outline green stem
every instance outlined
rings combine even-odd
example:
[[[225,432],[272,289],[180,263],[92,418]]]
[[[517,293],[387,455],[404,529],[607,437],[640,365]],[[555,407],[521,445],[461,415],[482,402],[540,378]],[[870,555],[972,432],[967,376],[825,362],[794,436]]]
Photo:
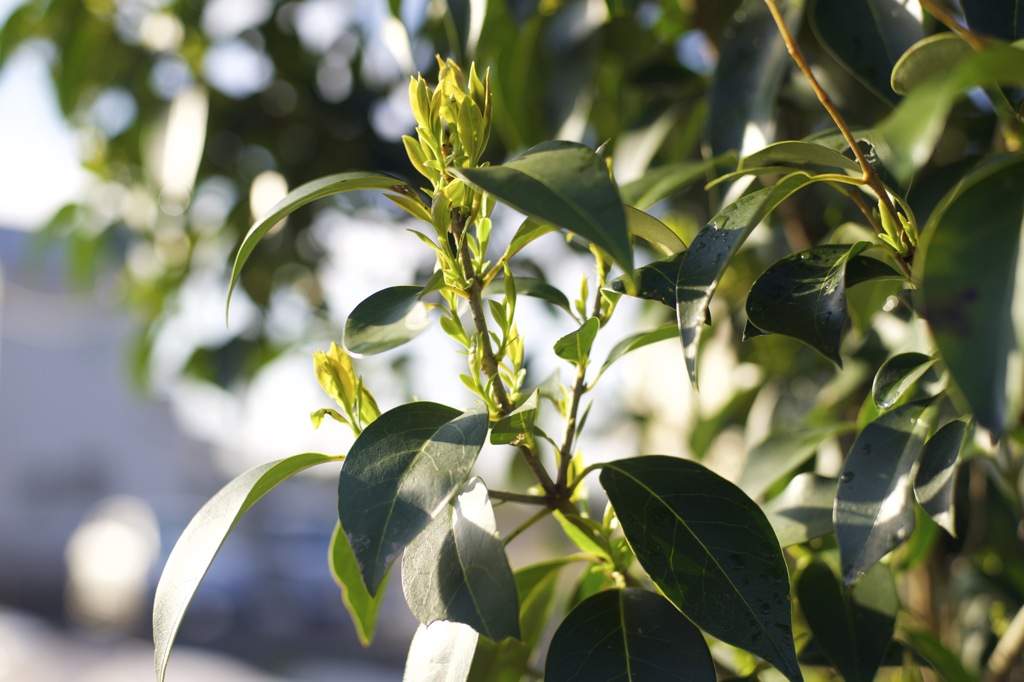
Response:
[[[503,544],[506,546],[513,540],[530,527],[553,512],[553,509],[549,507],[545,507],[528,519],[522,524],[515,529],[507,536],[503,540]]]

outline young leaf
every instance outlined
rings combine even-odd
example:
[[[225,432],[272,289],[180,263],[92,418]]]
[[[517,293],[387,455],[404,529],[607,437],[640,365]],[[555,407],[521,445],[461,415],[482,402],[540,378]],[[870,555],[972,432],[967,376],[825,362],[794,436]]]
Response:
[[[490,434],[490,443],[495,444],[505,444],[516,443],[524,439],[532,438],[534,424],[539,402],[539,391],[535,390],[520,406],[494,424]]]
[[[811,539],[823,536],[833,531],[832,513],[838,481],[811,473],[802,473],[794,477],[782,492],[763,506],[764,511],[775,532],[781,546],[786,547],[805,542]]]
[[[284,218],[299,208],[318,199],[342,192],[371,189],[386,190],[396,188],[411,191],[405,183],[392,177],[379,174],[362,172],[346,172],[320,178],[301,185],[290,192],[254,223],[240,245],[232,268],[226,306],[229,308],[232,293],[245,263],[259,242],[269,230]]]
[[[817,559],[805,568],[797,583],[797,592],[801,607],[815,640],[846,682],[872,682],[891,641],[900,604],[890,569],[883,564],[875,564],[848,593],[844,594],[841,585],[827,564]]]
[[[894,65],[891,76],[891,88],[898,94],[905,95],[932,76],[952,70],[959,61],[974,52],[960,36],[953,33],[940,33],[922,39],[909,48]]]
[[[478,637],[478,633],[468,626],[458,623],[438,621],[428,626],[421,624],[416,631],[410,646],[403,675],[403,682],[464,682],[468,678]]]
[[[646,456],[611,462],[602,467],[600,479],[636,557],[658,587],[686,616],[709,634],[768,660],[793,682],[802,679],[794,650],[786,563],[769,521],[759,507],[733,484],[692,461],[663,456]]]
[[[534,278],[515,276],[514,280],[517,295],[524,295],[540,299],[572,314],[571,304],[563,292],[556,287],[543,280]],[[484,289],[483,296],[500,296],[504,291],[505,279],[495,279]]]
[[[371,596],[366,589],[359,572],[357,560],[339,523],[337,523],[331,539],[328,557],[332,576],[341,589],[343,602],[353,620],[357,634],[363,646],[368,646],[372,641],[375,631],[378,614],[386,591],[387,577],[375,596]]]
[[[814,142],[786,140],[771,144],[739,161],[739,170],[749,170],[767,166],[822,166],[829,169],[834,168],[859,172],[860,168],[856,161],[829,147]]]
[[[602,372],[623,356],[635,350],[677,336],[677,329],[675,324],[666,324],[656,329],[637,333],[627,337],[615,345],[609,353],[602,367]]]
[[[843,466],[835,502],[833,517],[845,585],[853,585],[875,563],[909,537],[916,523],[913,505],[911,473],[920,453],[928,426],[925,403],[908,403],[881,415],[862,430],[851,447]]]
[[[500,166],[473,168],[453,168],[452,172],[463,181],[492,195],[502,202],[531,217],[572,231],[608,252],[614,261],[629,273],[632,269],[632,254],[624,211],[617,189],[600,159],[589,147],[572,142],[554,141],[538,145]]]
[[[483,403],[464,413],[436,403],[421,402],[402,405],[383,414],[363,431],[352,446],[339,478],[339,518],[355,554],[363,580],[371,595],[375,595],[388,570],[404,547],[440,512],[466,479],[484,442],[488,424],[488,412]]]
[[[940,429],[926,442],[914,483],[915,495],[923,510],[941,527],[951,535],[956,536],[953,501],[955,477],[959,454],[963,446],[967,430],[967,420],[954,420]]]
[[[408,546],[402,563],[402,586],[409,608],[421,623],[428,624],[440,620],[464,623],[494,642],[509,637],[520,638],[516,586],[502,543],[497,534],[496,524],[486,488],[478,477],[464,486],[455,498]]]
[[[882,411],[891,408],[935,363],[934,359],[921,353],[909,352],[894,356],[885,361],[876,374],[874,380],[872,388],[872,397],[878,410]]]
[[[633,282],[636,286],[635,296],[644,299],[658,301],[674,309],[676,305],[676,284],[685,254],[685,250],[671,257],[651,263],[636,270],[632,276],[632,283],[624,277],[617,278],[609,283],[610,287],[616,292],[630,295],[629,288]]]
[[[600,325],[597,318],[591,317],[579,329],[558,339],[554,346],[554,351],[557,356],[574,364],[586,362]]]
[[[155,592],[153,614],[154,661],[158,682],[164,681],[169,657],[177,633],[189,605],[209,567],[234,525],[256,501],[285,479],[309,467],[326,462],[339,461],[341,457],[307,452],[253,468],[237,477],[225,486],[198,511],[183,532],[169,555]]]
[[[625,680],[629,682],[659,682],[673,680],[692,682],[714,682],[717,678],[709,649],[700,631],[667,600],[655,593],[636,588],[601,591],[582,602],[570,612],[554,634],[545,664],[545,678],[562,682],[590,682],[596,680]]]
[[[979,424],[998,437],[1016,416],[1009,413],[1013,401],[1019,400],[1020,379],[1008,372],[1010,357],[1020,349],[1014,300],[1020,296],[1017,274],[1022,225],[1024,221],[1024,155],[1012,155],[968,177],[943,209],[937,209],[924,232],[925,236],[914,265],[920,286],[917,304],[931,329],[940,356]]]
[[[781,430],[772,433],[750,451],[743,471],[738,482],[739,487],[752,498],[757,499],[777,481],[790,474],[813,456],[822,442],[837,434],[843,428],[837,424],[827,426],[803,427]]]
[[[346,320],[343,343],[347,351],[354,354],[369,355],[384,352],[408,342],[424,331],[430,325],[426,307],[420,299],[424,292],[421,286],[395,286],[376,292],[357,305]]]

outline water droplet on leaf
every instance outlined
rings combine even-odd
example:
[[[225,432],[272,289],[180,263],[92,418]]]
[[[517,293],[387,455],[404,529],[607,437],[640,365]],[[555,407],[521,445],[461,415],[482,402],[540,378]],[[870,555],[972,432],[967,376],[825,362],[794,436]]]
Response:
[[[838,478],[842,482],[851,482],[854,478],[854,472],[845,472]]]

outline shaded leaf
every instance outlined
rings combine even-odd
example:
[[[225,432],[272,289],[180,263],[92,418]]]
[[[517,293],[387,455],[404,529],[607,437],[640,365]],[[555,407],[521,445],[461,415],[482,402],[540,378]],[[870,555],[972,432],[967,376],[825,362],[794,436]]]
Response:
[[[680,237],[667,225],[653,216],[639,209],[628,205],[624,207],[629,231],[632,236],[642,238],[654,246],[665,255],[675,254],[685,250],[685,244]]]
[[[464,486],[455,498],[407,547],[402,566],[402,581],[405,597],[411,611],[421,623],[428,624],[440,620],[464,623],[492,641],[499,641],[506,637],[520,638],[516,584],[501,541],[497,533],[495,519],[486,488],[479,478],[475,478]]]
[[[579,329],[564,336],[557,340],[554,346],[554,351],[557,356],[574,364],[579,364],[587,361],[592,346],[599,328],[600,324],[597,318],[591,317]]]
[[[591,682],[595,680],[625,680],[631,682],[682,680],[689,682],[715,682],[716,676],[710,652],[701,632],[668,601],[655,593],[636,588],[608,590],[597,593],[574,608],[560,625],[552,639],[545,666],[545,678],[562,682]]]
[[[785,547],[802,543],[814,538],[824,536],[833,531],[833,523],[832,516],[837,484],[837,479],[823,477],[809,472],[796,475],[781,493],[762,506],[775,532],[781,546]]]
[[[739,487],[751,498],[757,499],[776,482],[789,475],[813,456],[822,442],[834,436],[843,429],[842,425],[830,425],[828,426],[801,427],[776,431],[771,434],[748,453],[745,466],[738,482]]]
[[[362,301],[354,308],[345,323],[343,344],[349,353],[365,355],[377,354],[399,346],[411,340],[427,329],[430,322],[425,305],[420,300],[424,288],[416,286],[395,286],[378,291]]]
[[[153,626],[154,656],[157,679],[162,682],[176,635],[193,596],[224,541],[236,523],[252,505],[278,484],[298,472],[318,464],[341,460],[341,457],[307,452],[250,469],[234,479],[203,505],[186,527],[170,553],[156,588],[153,611]]]
[[[912,497],[911,473],[920,453],[928,426],[924,403],[910,403],[898,407],[882,415],[867,425],[858,436],[847,455],[840,476],[833,517],[840,554],[844,583],[850,585],[858,581],[871,566],[909,537],[916,523]]]
[[[922,39],[909,48],[899,59],[893,68],[891,76],[891,89],[901,95],[908,93],[921,83],[938,74],[947,73],[963,58],[973,53],[969,45],[960,37],[953,33],[940,33]]]
[[[569,300],[561,290],[541,279],[518,276],[514,277],[517,295],[524,295],[540,299],[572,314],[572,309]],[[497,296],[503,294],[505,281],[502,277],[493,281],[484,289],[483,296]]]
[[[963,11],[969,27],[973,30],[1011,42],[1024,38],[1024,4],[1019,0],[961,0]]]
[[[927,355],[915,352],[909,352],[894,356],[885,361],[876,374],[872,385],[872,397],[878,410],[882,411],[890,408],[934,365],[935,360]]]
[[[674,309],[676,305],[676,284],[685,255],[685,250],[669,258],[653,262],[636,270],[633,274],[632,279],[636,284],[636,291],[634,295],[639,298],[657,301]],[[630,295],[627,287],[631,284],[624,276],[609,282],[610,287],[616,292]]]
[[[705,179],[715,168],[725,161],[713,159],[705,162],[683,162],[657,167],[649,170],[640,178],[624,185],[620,189],[623,202],[638,209],[646,209],[669,196]]]
[[[490,440],[491,444],[514,444],[523,439],[528,439],[532,438],[533,429],[539,402],[539,390],[535,390],[519,407],[496,422],[491,429]]]
[[[409,648],[402,682],[463,682],[468,678],[478,637],[478,633],[468,626],[458,623],[438,621],[426,626],[421,624],[417,629]]]
[[[353,621],[358,636],[363,646],[367,646],[372,642],[379,612],[386,591],[387,575],[375,597],[371,596],[366,589],[359,572],[357,560],[339,522],[332,535],[328,555],[331,574],[341,589],[343,602]]]
[[[361,433],[352,446],[339,478],[339,518],[357,559],[363,580],[371,595],[376,593],[388,570],[408,543],[440,512],[466,479],[484,442],[488,425],[488,411],[482,404],[464,413],[436,403],[421,402],[402,405],[384,413]]]
[[[910,648],[933,667],[940,678],[947,682],[976,682],[976,676],[967,672],[958,656],[945,646],[934,633],[922,630],[908,630],[901,634]]]
[[[860,168],[856,161],[831,148],[812,142],[786,140],[771,144],[741,159],[739,163],[739,170],[748,170],[768,166],[821,166],[859,172]]]
[[[968,177],[944,208],[937,209],[924,232],[924,239],[914,264],[920,286],[917,303],[931,330],[940,356],[980,425],[999,436],[1010,422],[1016,421],[1009,408],[1020,389],[1020,377],[1008,373],[1010,357],[1019,351],[1015,330],[1014,304],[1021,230],[1024,223],[1024,156],[1016,155],[1001,160]]]
[[[599,477],[637,559],[658,587],[687,617],[710,635],[765,658],[791,680],[802,680],[793,645],[787,566],[771,526],[761,509],[732,483],[692,461],[664,456],[645,456],[607,463]]]
[[[951,422],[942,427],[929,439],[924,448],[914,482],[915,495],[923,510],[941,527],[951,535],[956,536],[954,512],[954,487],[959,455],[965,440],[967,429],[967,420],[960,419]]]
[[[602,372],[616,361],[625,355],[635,350],[677,336],[677,325],[669,323],[653,330],[633,334],[617,343],[609,353],[602,367]]]

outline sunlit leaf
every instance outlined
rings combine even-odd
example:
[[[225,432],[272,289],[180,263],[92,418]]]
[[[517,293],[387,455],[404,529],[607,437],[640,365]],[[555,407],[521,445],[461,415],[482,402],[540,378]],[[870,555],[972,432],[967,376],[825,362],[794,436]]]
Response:
[[[967,433],[967,420],[960,419],[953,421],[939,429],[926,443],[914,481],[914,488],[917,499],[924,511],[941,527],[954,536],[956,535],[954,512],[954,486],[959,457]]]
[[[168,557],[155,591],[153,613],[153,635],[157,680],[163,681],[174,640],[189,605],[209,567],[227,536],[237,522],[253,504],[278,484],[296,473],[315,465],[339,460],[343,457],[309,453],[290,457],[253,468],[237,477],[225,486],[199,510],[182,533]]]
[[[636,286],[635,296],[644,299],[657,301],[674,309],[676,305],[676,284],[685,255],[684,251],[669,258],[653,262],[636,270],[633,275],[632,279]],[[632,284],[623,277],[613,280],[609,284],[614,291],[625,294],[630,294],[628,287]]]
[[[719,163],[714,160],[703,162],[684,162],[662,166],[648,170],[642,177],[623,185],[620,189],[624,203],[642,210],[646,209],[669,196],[705,179]]]
[[[401,405],[383,414],[363,431],[352,446],[339,478],[339,518],[355,554],[363,580],[371,595],[375,595],[388,570],[408,543],[440,512],[466,479],[485,440],[488,423],[488,410],[481,404],[464,413],[436,403],[420,402]]]
[[[402,682],[464,682],[468,678],[476,644],[479,636],[477,632],[467,625],[443,621],[438,621],[426,626],[421,624],[416,631],[408,652]]]
[[[539,391],[535,389],[519,407],[496,422],[491,429],[490,442],[494,444],[506,444],[519,442],[520,440],[532,438],[533,429],[539,403]]]
[[[746,464],[738,482],[739,487],[752,498],[757,499],[776,482],[790,474],[813,456],[822,443],[836,435],[843,428],[838,425],[800,427],[775,431],[748,453]]]
[[[902,55],[893,68],[891,76],[891,88],[898,94],[907,94],[918,85],[935,75],[948,72],[962,59],[973,52],[969,45],[960,37],[953,33],[941,33],[924,38],[913,45]]]
[[[811,539],[823,536],[833,531],[833,522],[832,517],[837,483],[836,479],[824,477],[809,472],[796,475],[781,493],[762,506],[775,532],[781,546],[785,547],[805,542]]]
[[[829,147],[812,142],[786,140],[771,144],[741,159],[739,165],[739,170],[747,170],[765,166],[820,166],[859,172],[860,168],[856,161]]]
[[[366,589],[359,571],[357,561],[346,536],[338,522],[332,535],[328,554],[331,573],[341,590],[343,603],[351,616],[361,643],[366,647],[372,642],[381,605],[386,591],[387,576],[375,596],[371,596]]]
[[[600,592],[582,602],[570,612],[555,633],[550,646],[545,667],[545,678],[562,682],[591,682],[595,680],[623,680],[629,682],[657,682],[673,680],[692,682],[715,682],[716,676],[710,652],[701,632],[668,601],[655,593],[636,588]]]
[[[977,676],[971,674],[966,671],[959,657],[949,649],[942,642],[934,633],[922,630],[909,630],[902,633],[902,637],[913,651],[932,666],[939,677],[946,682],[977,682]]]
[[[627,224],[629,231],[632,236],[641,238],[653,245],[665,255],[676,254],[686,249],[685,245],[680,236],[664,223],[653,216],[639,209],[626,205],[625,208]]]
[[[558,339],[553,347],[557,356],[574,364],[578,364],[587,360],[600,325],[597,318],[589,318],[580,328]]]
[[[909,352],[896,355],[886,360],[876,373],[872,388],[872,397],[877,408],[881,411],[891,408],[934,364],[935,360],[927,355],[915,352]]]
[[[710,635],[767,659],[792,681],[802,679],[796,660],[792,635],[787,566],[771,526],[761,509],[732,483],[692,461],[663,456],[646,456],[610,462],[601,469],[600,479],[638,561],[661,590],[687,617]]]
[[[395,286],[378,291],[361,302],[354,308],[346,321],[343,342],[346,350],[354,354],[368,355],[384,352],[410,341],[428,328],[430,320],[425,306],[420,300],[424,288],[416,286]]]

